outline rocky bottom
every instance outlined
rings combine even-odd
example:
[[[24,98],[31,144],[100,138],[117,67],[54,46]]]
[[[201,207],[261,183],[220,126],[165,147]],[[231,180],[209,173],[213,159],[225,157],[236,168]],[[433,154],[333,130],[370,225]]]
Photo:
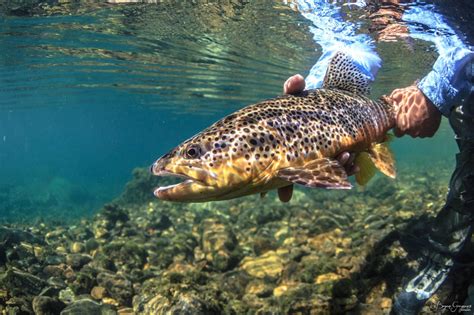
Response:
[[[80,221],[75,225],[65,225],[49,221],[27,226],[16,224],[0,227],[0,310],[2,314],[243,314],[389,314],[393,303],[393,298],[424,261],[423,239],[430,223],[443,204],[447,189],[446,185],[449,174],[417,173],[402,176],[397,182],[378,177],[366,191],[343,192],[297,189],[291,203],[281,204],[273,193],[262,199],[256,196],[224,202],[196,204],[173,204],[150,199],[150,193],[158,183],[146,170],[136,169],[132,180],[118,199],[104,206],[93,219]],[[430,314],[441,311],[439,304],[463,303],[468,294],[469,281],[474,275],[472,264],[466,263],[458,266],[438,292],[428,302],[421,313]],[[465,262],[471,261],[468,254],[473,252],[470,243]]]

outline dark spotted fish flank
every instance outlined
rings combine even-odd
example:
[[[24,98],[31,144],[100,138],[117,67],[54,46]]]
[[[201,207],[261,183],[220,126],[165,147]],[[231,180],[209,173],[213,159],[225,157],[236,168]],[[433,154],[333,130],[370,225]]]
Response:
[[[293,96],[285,96],[249,106],[226,117],[186,142],[190,144],[202,145],[205,152],[203,157],[209,167],[224,160],[243,156],[248,161],[252,156],[263,166],[276,156],[284,154],[284,158],[289,162],[299,159],[311,158],[334,155],[338,151],[349,149],[362,139],[367,143],[375,142],[382,137],[394,124],[390,108],[385,102],[376,102],[366,98],[342,91],[335,91],[324,89],[316,89]],[[345,143],[340,142],[344,139]]]

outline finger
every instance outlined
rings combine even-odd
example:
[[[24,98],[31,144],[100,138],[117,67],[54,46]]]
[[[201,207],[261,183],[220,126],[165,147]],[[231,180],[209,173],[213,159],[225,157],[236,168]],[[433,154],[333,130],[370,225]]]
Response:
[[[420,134],[419,130],[413,129],[408,129],[407,132],[407,134],[411,136],[412,138],[416,138],[418,137],[423,138]]]
[[[350,176],[351,176],[360,171],[360,167],[359,166],[354,164],[347,172],[347,175]]]
[[[397,137],[401,137],[404,136],[405,133],[401,130],[398,128],[394,128],[393,131],[394,131],[394,135]]]
[[[305,82],[303,77],[299,74],[298,74],[289,78],[284,84],[284,89],[283,87],[284,94],[296,94],[303,91],[305,87]]]
[[[342,152],[342,153],[338,155],[337,159],[341,165],[345,166],[348,162],[351,157],[351,154],[348,152]]]
[[[353,153],[351,153],[348,162],[347,160],[347,165],[352,166],[353,166],[355,159],[356,155]]]

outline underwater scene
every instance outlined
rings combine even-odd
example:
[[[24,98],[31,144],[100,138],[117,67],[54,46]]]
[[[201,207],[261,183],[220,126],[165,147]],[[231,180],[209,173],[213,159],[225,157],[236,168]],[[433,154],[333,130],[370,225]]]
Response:
[[[7,0],[0,2],[0,314],[433,314],[474,312],[474,257],[471,221],[452,220],[464,226],[455,249],[437,257],[427,240],[447,199],[451,175],[462,157],[446,112],[435,135],[393,137],[397,108],[387,98],[394,90],[417,84],[421,88],[442,58],[453,57],[453,47],[468,51],[474,42],[474,2],[467,0],[402,1],[394,0],[291,0],[163,1],[118,0]],[[421,301],[412,311],[409,303],[396,298],[406,291]],[[298,73],[306,79],[306,93],[299,80],[291,86],[284,81]],[[427,272],[428,284],[412,280]],[[252,108],[246,106],[271,99]],[[439,73],[452,73],[447,67]]]

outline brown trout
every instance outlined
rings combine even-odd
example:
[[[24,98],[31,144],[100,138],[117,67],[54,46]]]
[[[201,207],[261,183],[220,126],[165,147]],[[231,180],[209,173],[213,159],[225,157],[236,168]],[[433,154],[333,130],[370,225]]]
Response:
[[[289,201],[294,184],[315,188],[336,189],[348,189],[352,187],[344,167],[335,159],[340,153],[346,151],[355,153],[360,170],[356,175],[356,181],[363,186],[374,174],[375,167],[388,176],[395,178],[395,171],[393,157],[386,143],[388,130],[394,127],[394,111],[391,105],[384,100],[374,101],[367,97],[370,81],[354,64],[349,56],[340,52],[331,59],[324,81],[323,88],[305,91],[297,95],[286,95],[248,106],[220,120],[159,158],[151,167],[152,173],[158,176],[174,176],[185,180],[179,184],[156,188],[154,193],[159,199],[182,202],[199,202],[228,199],[278,189],[281,201]]]

